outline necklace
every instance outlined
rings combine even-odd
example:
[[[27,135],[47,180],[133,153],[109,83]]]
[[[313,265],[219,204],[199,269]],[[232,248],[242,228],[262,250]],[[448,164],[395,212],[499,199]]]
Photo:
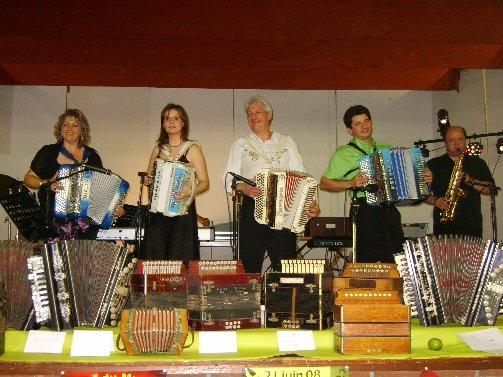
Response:
[[[169,149],[179,147],[183,142],[182,140],[178,145],[173,145],[173,146],[169,144],[168,143],[168,147],[171,148]]]

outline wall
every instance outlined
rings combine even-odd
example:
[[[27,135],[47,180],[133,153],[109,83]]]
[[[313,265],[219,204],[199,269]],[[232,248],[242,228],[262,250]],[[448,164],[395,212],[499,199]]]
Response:
[[[316,178],[321,176],[335,147],[348,142],[349,137],[342,122],[342,116],[348,105],[365,104],[371,111],[374,124],[374,137],[399,146],[409,146],[415,141],[436,138],[436,110],[445,106],[454,116],[456,105],[461,110],[476,117],[481,108],[477,105],[475,115],[464,103],[466,97],[476,97],[479,82],[469,72],[460,92],[437,93],[416,91],[311,91],[176,89],[144,88],[0,86],[0,135],[7,135],[10,141],[0,143],[0,173],[22,180],[36,151],[43,145],[54,142],[52,126],[66,107],[77,107],[85,112],[91,124],[92,146],[99,151],[105,166],[129,181],[132,186],[125,202],[136,205],[139,195],[139,181],[138,172],[145,171],[151,151],[160,128],[160,111],[167,102],[181,103],[189,113],[191,124],[190,137],[200,142],[207,160],[211,190],[197,198],[198,213],[213,220],[215,224],[229,222],[226,198],[221,180],[230,145],[236,137],[249,133],[243,108],[244,99],[259,93],[269,98],[274,108],[273,130],[291,135],[298,143],[307,170]],[[344,195],[320,192],[321,216],[341,216],[348,211]],[[401,207],[404,223],[428,223],[431,219],[431,206]],[[0,208],[0,239],[7,239],[6,213]],[[492,90],[502,100],[501,85],[495,84]],[[501,82],[501,74],[490,77]]]

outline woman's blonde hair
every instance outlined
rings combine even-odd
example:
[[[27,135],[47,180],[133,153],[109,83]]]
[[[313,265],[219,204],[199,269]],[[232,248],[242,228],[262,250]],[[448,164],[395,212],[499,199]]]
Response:
[[[90,128],[89,123],[86,117],[82,111],[78,109],[67,109],[64,113],[59,116],[58,120],[54,126],[54,135],[58,142],[62,142],[63,138],[61,132],[61,128],[67,116],[73,116],[80,127],[79,147],[89,144],[91,139],[90,134]]]

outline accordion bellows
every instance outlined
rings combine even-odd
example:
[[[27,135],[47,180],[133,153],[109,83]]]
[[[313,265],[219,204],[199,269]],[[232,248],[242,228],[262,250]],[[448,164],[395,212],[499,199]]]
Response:
[[[425,182],[425,168],[426,164],[419,148],[415,147],[409,148],[384,148],[370,155],[363,156],[359,162],[360,171],[366,174],[369,178],[368,184],[377,184],[377,192],[366,192],[366,199],[368,204],[377,206],[382,204],[411,205],[427,198],[428,194],[428,188]]]
[[[121,324],[120,337],[128,355],[154,354],[161,353],[169,355],[181,355],[188,335],[188,324],[187,309],[175,308],[136,308],[132,309],[123,309],[121,316]]]
[[[157,213],[161,213],[165,216],[177,216],[186,214],[190,205],[194,199],[196,183],[195,180],[195,169],[193,165],[189,163],[165,161],[159,158],[154,161],[154,169],[153,173],[154,179],[150,189],[150,212]],[[174,199],[175,191],[182,189],[186,184],[193,190],[190,196],[178,201]]]
[[[103,228],[109,228],[115,220],[115,211],[118,206],[122,205],[126,194],[129,188],[129,183],[117,175],[112,173],[108,174],[96,171],[85,170],[84,166],[63,164],[58,168],[58,178],[69,177],[60,181],[64,189],[59,191],[55,194],[54,209],[54,217],[59,219],[70,218],[84,218],[88,217]]]
[[[475,237],[449,235],[436,237],[430,236],[407,241],[404,246],[404,253],[396,254],[395,258],[404,281],[404,302],[411,305],[412,313],[419,317],[420,323],[425,326],[443,324],[450,322],[459,323],[466,326],[472,326],[476,323],[484,325],[494,325],[497,317],[503,294],[503,249],[490,240],[486,241]]]
[[[52,329],[59,331],[84,326],[92,326],[102,328],[106,323],[114,326],[118,323],[120,312],[124,307],[129,294],[130,278],[136,261],[127,251],[127,249],[113,243],[101,241],[76,240],[47,244],[40,248],[40,255],[30,256],[25,262],[28,267],[28,278],[32,292],[33,306],[35,310],[36,322],[41,324],[50,323]]]
[[[317,195],[318,182],[307,173],[280,169],[261,169],[256,176],[256,185],[262,189],[262,194],[255,198],[255,208],[254,215],[255,219],[258,223],[267,225],[274,229],[288,229],[295,233],[303,232],[308,219],[307,212],[311,204]]]

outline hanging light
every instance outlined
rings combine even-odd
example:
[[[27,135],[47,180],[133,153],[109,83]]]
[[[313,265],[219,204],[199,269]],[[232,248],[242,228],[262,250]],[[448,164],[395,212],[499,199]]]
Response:
[[[482,152],[483,148],[483,145],[479,142],[472,142],[468,144],[466,152],[470,155],[473,156],[480,156]]]
[[[444,137],[447,129],[448,128],[450,127],[450,122],[449,120],[448,111],[444,109],[440,109],[437,113],[438,123],[438,127],[439,127],[437,131]]]
[[[497,151],[498,154],[502,154],[503,152],[503,138],[499,138],[497,141],[496,145]]]

